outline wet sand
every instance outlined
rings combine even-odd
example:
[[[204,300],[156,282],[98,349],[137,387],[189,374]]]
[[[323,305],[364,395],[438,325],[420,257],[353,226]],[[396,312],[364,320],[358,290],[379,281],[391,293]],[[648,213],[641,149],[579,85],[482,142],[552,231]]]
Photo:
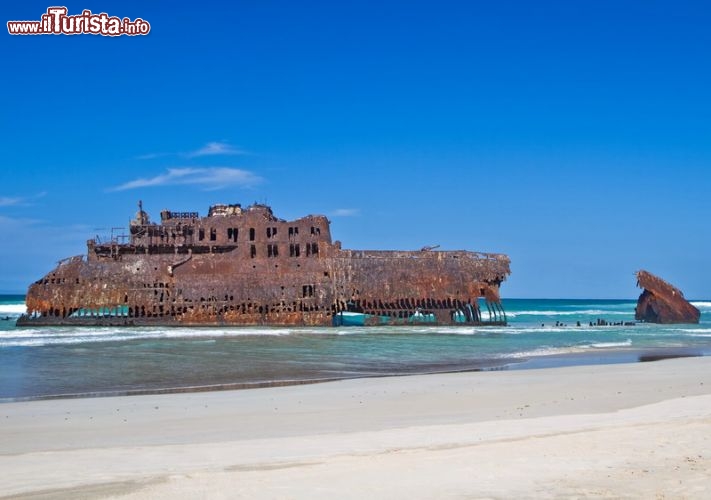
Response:
[[[554,498],[558,497],[709,498],[711,486],[711,357],[671,359],[640,363],[346,380],[319,384],[231,391],[19,402],[0,404],[0,494],[22,498],[457,498]]]

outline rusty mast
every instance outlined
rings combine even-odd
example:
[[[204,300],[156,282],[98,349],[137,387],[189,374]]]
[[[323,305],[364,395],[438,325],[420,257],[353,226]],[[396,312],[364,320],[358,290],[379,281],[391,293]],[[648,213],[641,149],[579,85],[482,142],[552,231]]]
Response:
[[[289,222],[275,217],[270,207],[259,203],[244,208],[237,204],[211,206],[205,218],[194,212],[162,211],[160,223],[152,223],[139,201],[139,210],[130,224],[130,234],[123,239],[114,237],[104,242],[98,238],[87,241],[87,255],[61,260],[55,269],[29,287],[26,299],[27,313],[17,321],[21,325],[259,325],[440,324],[505,324],[506,318],[499,297],[499,287],[510,272],[508,256],[466,251],[435,251],[429,246],[417,251],[371,251],[342,249],[339,241],[331,242],[330,222],[324,215],[309,215]]]

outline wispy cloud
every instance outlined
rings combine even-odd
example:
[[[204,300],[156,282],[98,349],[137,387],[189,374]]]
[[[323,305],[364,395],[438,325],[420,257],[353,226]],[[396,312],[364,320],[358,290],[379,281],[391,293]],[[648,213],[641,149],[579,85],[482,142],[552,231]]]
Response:
[[[232,145],[223,141],[216,141],[214,142],[209,142],[202,147],[193,151],[185,152],[167,153],[163,152],[142,154],[135,157],[134,158],[138,160],[149,160],[158,158],[171,156],[178,157],[193,158],[205,156],[227,155],[245,155],[249,153],[241,148]]]
[[[12,206],[22,204],[25,200],[24,198],[20,197],[6,197],[0,196],[0,207]]]
[[[21,227],[26,227],[35,225],[43,222],[37,219],[8,217],[6,216],[0,215],[0,228],[7,229],[15,229]]]
[[[231,145],[225,142],[209,142],[200,149],[187,153],[186,156],[191,158],[194,157],[217,155],[242,155],[246,154],[246,151]]]
[[[207,190],[216,190],[234,186],[249,187],[261,183],[263,179],[250,171],[226,167],[211,167],[203,168],[181,167],[168,169],[165,173],[149,178],[139,178],[115,187],[110,191],[120,191],[139,188],[174,185],[195,185]]]
[[[168,156],[174,156],[170,153],[149,153],[147,154],[139,155],[135,157],[134,158],[138,160],[147,160]]]
[[[0,207],[19,206],[26,206],[31,205],[33,201],[46,195],[46,192],[41,192],[34,195],[27,197],[18,197],[0,196]]]
[[[338,217],[350,217],[359,215],[360,211],[359,209],[351,208],[341,208],[334,210],[331,214],[331,216]]]

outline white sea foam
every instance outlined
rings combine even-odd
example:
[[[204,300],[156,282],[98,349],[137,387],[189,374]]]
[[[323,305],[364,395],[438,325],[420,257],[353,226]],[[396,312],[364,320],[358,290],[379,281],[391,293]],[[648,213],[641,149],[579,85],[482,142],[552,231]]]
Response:
[[[552,347],[547,346],[527,351],[522,351],[510,354],[505,354],[497,355],[498,358],[528,358],[540,356],[561,355],[579,352],[583,352],[583,348],[578,346],[574,347],[571,346],[567,347]]]
[[[26,311],[26,307],[24,303],[20,304],[0,304],[0,315],[15,314],[19,315],[20,314],[24,314]]]
[[[671,329],[671,331],[675,332],[688,333],[711,333],[711,328],[673,328],[675,329]]]
[[[550,325],[543,327],[538,327],[518,328],[506,327],[501,329],[499,333],[509,334],[513,335],[528,334],[553,333],[569,333],[578,327],[563,326],[561,325],[557,327],[552,325]],[[486,333],[492,331],[487,328],[483,328],[480,333]]]
[[[57,327],[48,329],[29,328],[15,329],[0,333],[0,347],[23,346],[68,345],[86,343],[128,341],[136,341],[156,339],[207,339],[252,336],[324,335],[346,335],[362,333],[375,333],[378,327],[360,328],[344,328],[340,329],[301,327],[273,328],[265,327],[200,328],[178,327],[163,328],[157,327],[128,328],[120,327]],[[403,329],[396,329],[392,332],[403,332]]]
[[[633,311],[616,311],[597,309],[587,309],[583,310],[560,311],[552,310],[535,310],[513,311],[506,311],[507,317],[515,317],[527,315],[536,316],[574,316],[578,315],[583,316],[589,316],[593,315],[597,316],[626,315],[630,316],[633,315]],[[482,312],[485,317],[487,312]]]
[[[21,346],[66,345],[85,343],[159,339],[161,338],[180,339],[227,337],[247,336],[254,335],[277,336],[299,333],[312,333],[307,330],[289,329],[245,328],[216,329],[208,328],[167,328],[163,329],[155,328],[136,329],[116,328],[74,328],[61,327],[54,329],[41,329],[27,328],[12,330],[0,333],[0,347]]]
[[[550,346],[545,346],[526,351],[523,351],[511,354],[503,354],[496,356],[502,358],[512,357],[515,358],[528,358],[540,356],[561,355],[586,352],[590,349],[604,349],[622,347],[628,347],[632,345],[632,339],[627,339],[626,341],[618,342],[603,342],[580,345],[568,346],[560,346],[556,347]]]
[[[620,342],[604,342],[594,343],[590,344],[590,347],[595,348],[605,348],[624,347],[632,345],[632,339],[627,339],[626,341]]]
[[[128,341],[136,341],[156,339],[207,339],[252,336],[329,335],[343,336],[356,335],[396,335],[400,334],[441,335],[462,335],[466,336],[477,335],[514,335],[531,333],[531,328],[514,326],[502,327],[443,326],[421,326],[409,327],[384,325],[372,327],[220,327],[199,328],[181,327],[143,327],[137,328],[115,327],[79,327],[21,328],[0,332],[0,347],[20,346],[68,345],[86,343]],[[569,332],[571,328],[557,327],[547,327],[535,331],[548,333],[561,332]]]
[[[691,301],[690,303],[697,308],[702,312],[711,311],[711,302],[705,301]]]
[[[217,337],[247,336],[260,335],[276,336],[287,335],[297,333],[297,329],[289,328],[276,328],[246,327],[224,328],[185,328],[181,327],[175,328],[170,327],[168,328],[158,328],[147,330],[136,331],[136,338],[143,338],[147,335],[154,338],[184,338]]]

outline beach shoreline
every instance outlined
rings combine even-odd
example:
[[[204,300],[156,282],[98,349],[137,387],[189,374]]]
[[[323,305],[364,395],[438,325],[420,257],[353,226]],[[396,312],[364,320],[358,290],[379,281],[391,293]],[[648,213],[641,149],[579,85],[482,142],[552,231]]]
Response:
[[[512,317],[508,327],[386,327],[272,328],[268,327],[183,329],[145,328],[68,328],[24,329],[5,324],[0,327],[0,405],[7,402],[78,397],[99,397],[196,391],[233,390],[359,378],[490,370],[514,370],[586,364],[634,363],[641,360],[687,355],[711,355],[711,324],[707,318],[711,302],[697,303],[705,312],[699,325],[586,326],[597,318],[608,318],[611,325],[632,319],[635,301],[511,299],[506,306]]]
[[[711,441],[706,431],[711,420],[711,357],[688,357],[644,363],[632,363],[352,379],[326,383],[246,390],[17,402],[0,404],[0,467],[5,473],[0,479],[3,495],[18,498],[168,498],[175,497],[272,498],[356,498],[523,497],[546,498],[561,496],[705,498],[710,493],[706,484],[711,473]]]
[[[496,360],[481,360],[470,365],[442,367],[408,373],[404,372],[383,373],[368,375],[339,376],[318,378],[263,380],[240,382],[226,382],[202,385],[151,387],[128,389],[110,389],[79,393],[63,393],[0,398],[0,405],[7,403],[52,400],[90,398],[143,396],[152,395],[245,390],[315,384],[357,379],[380,378],[474,372],[517,370],[531,370],[572,366],[602,365],[645,362],[679,358],[709,356],[706,351],[694,348],[672,347],[650,349],[618,348],[612,349],[593,349],[582,352],[570,352],[563,354],[551,354],[534,356],[527,358],[503,358]]]

